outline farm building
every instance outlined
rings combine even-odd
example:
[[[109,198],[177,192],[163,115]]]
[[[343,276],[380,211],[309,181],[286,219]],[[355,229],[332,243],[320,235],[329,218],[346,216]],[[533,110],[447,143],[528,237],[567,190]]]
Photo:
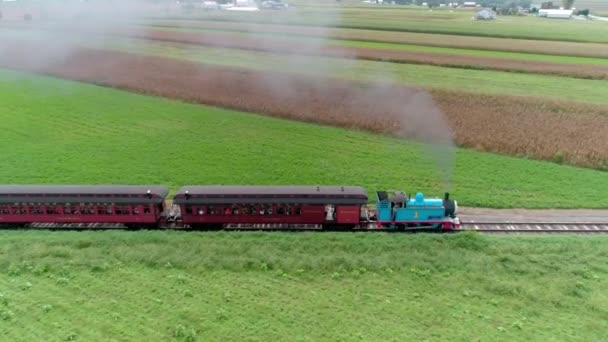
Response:
[[[475,19],[480,20],[492,20],[496,19],[496,14],[493,10],[489,9],[484,9],[476,13]]]
[[[573,10],[551,9],[540,9],[539,12],[538,16],[541,17],[551,18],[558,19],[569,19],[571,18],[573,14]]]
[[[476,2],[464,2],[463,5],[463,7],[468,8],[473,8],[477,6]]]

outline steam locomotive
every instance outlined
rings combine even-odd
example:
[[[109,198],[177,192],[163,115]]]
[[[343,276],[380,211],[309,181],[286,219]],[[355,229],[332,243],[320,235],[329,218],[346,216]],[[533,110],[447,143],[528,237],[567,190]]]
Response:
[[[172,199],[168,199],[169,189],[163,186],[62,186],[9,185],[0,187],[0,227],[49,227],[66,225],[81,227],[117,227],[156,229],[263,229],[268,228],[315,229],[331,229],[426,230],[451,231],[460,228],[460,223],[457,214],[457,202],[446,193],[444,198],[425,198],[421,192],[410,197],[404,192],[380,191],[376,193],[375,206],[369,204],[367,192],[364,188],[355,186],[186,186],[179,189]]]

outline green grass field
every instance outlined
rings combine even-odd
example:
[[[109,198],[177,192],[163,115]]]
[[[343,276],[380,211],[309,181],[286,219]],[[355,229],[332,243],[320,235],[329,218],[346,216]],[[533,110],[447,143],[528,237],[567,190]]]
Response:
[[[608,254],[607,237],[497,237],[465,234],[439,235],[298,233],[66,232],[30,232],[6,231],[0,234],[0,339],[8,341],[56,340],[187,341],[231,340],[366,341],[524,340],[541,341],[554,340],[601,341],[608,329],[608,268],[604,262]]]
[[[133,39],[113,40],[109,47],[123,51],[168,57],[203,63],[260,70],[269,70],[337,77],[347,79],[365,81],[376,81],[380,79],[392,80],[406,84],[440,88],[465,90],[478,93],[522,95],[527,96],[544,96],[590,103],[605,103],[608,99],[608,83],[604,80],[590,80],[556,76],[483,70],[474,70],[424,65],[389,63],[372,61],[319,57],[289,57],[276,53],[248,51],[235,49],[213,48],[182,44]]]
[[[453,156],[448,149],[431,147],[371,134],[271,118],[215,108],[187,104],[78,83],[5,71],[0,73],[0,90],[4,102],[0,108],[2,163],[0,174],[3,183],[14,184],[50,183],[63,184],[163,184],[174,188],[187,184],[349,184],[365,186],[368,190],[399,189],[440,195],[446,190],[436,161],[453,169],[452,192],[461,205],[497,207],[607,207],[608,201],[604,189],[608,188],[608,178],[604,172],[457,149]]]

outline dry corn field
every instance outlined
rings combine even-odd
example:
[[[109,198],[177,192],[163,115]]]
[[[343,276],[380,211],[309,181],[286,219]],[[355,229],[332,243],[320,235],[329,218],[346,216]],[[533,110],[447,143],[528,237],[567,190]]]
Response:
[[[352,58],[366,60],[416,64],[422,64],[480,69],[550,74],[591,79],[608,79],[608,66],[565,63],[554,63],[543,61],[529,61],[500,58],[406,51],[353,47],[343,47],[327,45],[322,45],[317,42],[294,42],[287,39],[266,38],[258,39],[235,35],[208,34],[168,31],[150,31],[142,32],[126,31],[122,33],[128,37],[192,44],[197,44],[218,47],[224,47],[258,51],[266,51],[293,54],[302,54]]]
[[[325,28],[317,27],[230,22],[210,21],[160,21],[156,22],[155,27],[195,29],[207,29],[243,32],[273,33],[280,32],[284,34],[360,41],[393,43],[456,48],[530,53],[588,57],[608,57],[608,44],[553,41],[544,41],[520,39],[509,39],[507,43],[504,38],[481,37],[438,34],[382,31],[359,29]]]
[[[451,129],[457,145],[485,151],[557,161],[585,167],[606,168],[608,160],[608,108],[603,105],[592,105],[558,101],[542,98],[529,98],[513,96],[490,96],[457,91],[432,90],[430,94],[424,90],[392,84],[364,83],[296,76],[279,73],[256,72],[207,66],[196,63],[116,52],[83,49],[61,58],[52,66],[37,59],[35,45],[22,44],[11,49],[13,53],[0,55],[0,66],[36,72],[191,102],[213,105],[286,118],[358,129],[427,141],[447,141]],[[442,115],[449,126],[444,129]]]

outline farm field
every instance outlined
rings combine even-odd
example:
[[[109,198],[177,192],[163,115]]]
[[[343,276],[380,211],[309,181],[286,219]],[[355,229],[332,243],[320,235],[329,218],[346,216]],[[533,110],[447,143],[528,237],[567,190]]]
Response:
[[[576,2],[576,6],[580,9],[588,8],[589,9],[594,13],[598,12],[600,13],[604,13],[604,14],[608,13],[608,4],[606,1],[602,0],[577,0]]]
[[[181,31],[210,32],[229,32],[246,33],[250,35],[264,35],[274,37],[329,39],[351,41],[400,44],[407,44],[419,46],[440,47],[460,49],[472,49],[484,51],[518,52],[522,53],[573,56],[596,57],[608,57],[608,49],[605,44],[556,41],[545,41],[517,39],[509,38],[507,45],[504,38],[469,36],[388,31],[357,29],[332,28],[294,25],[265,24],[219,21],[191,20],[187,18],[172,20],[165,19],[149,20],[142,23],[146,27],[157,29]]]
[[[350,60],[346,58],[313,57],[286,57],[279,53],[208,47],[201,47],[168,42],[159,42],[131,39],[122,41],[116,40],[109,47],[121,51],[179,59],[202,63],[266,71],[274,70],[309,75],[326,75],[360,81],[374,81],[380,79],[386,79],[409,85],[469,91],[477,93],[552,97],[590,103],[606,103],[608,96],[607,82],[603,80],[592,80],[578,79],[553,75],[523,74],[490,70],[476,70],[404,63],[387,63],[378,61]]]
[[[231,48],[233,53],[242,55],[237,60],[243,62],[249,61],[251,68],[274,56],[273,64],[290,62],[293,58],[285,58],[285,55],[294,55],[333,58],[317,60],[317,64],[343,64],[345,62],[334,58],[392,63],[376,63],[372,65],[380,72],[387,68],[407,69],[411,65],[429,65],[471,70],[495,70],[521,73],[544,74],[590,79],[608,79],[608,59],[584,57],[460,49],[389,43],[366,42],[349,40],[329,40],[314,38],[270,37],[230,32],[192,32],[169,29],[140,31],[132,28],[116,34],[128,39],[112,38],[105,46],[121,46],[129,51],[138,52],[147,52],[158,46],[159,42],[168,42],[203,46],[209,48]],[[43,31],[4,30],[1,35],[7,39],[38,39]],[[176,51],[183,50],[183,55],[193,58],[198,54],[203,61],[202,49],[197,50],[188,45],[176,45],[166,44],[166,48]],[[264,55],[252,56],[243,55],[241,50],[274,53],[260,61],[253,59]],[[342,69],[349,68],[352,63],[347,63]],[[88,44],[97,47],[97,41]],[[226,59],[219,58],[220,63]],[[230,49],[224,53],[229,55]],[[496,77],[492,73],[488,77]],[[232,59],[227,55],[226,60]]]
[[[608,328],[608,298],[604,290],[608,284],[608,269],[603,261],[608,255],[606,237],[493,237],[467,234],[451,235],[342,234],[109,232],[46,232],[0,231],[0,336],[4,340],[174,340],[178,341],[233,340],[404,340],[547,340],[558,336],[565,339],[593,341],[603,339]]]
[[[444,115],[458,145],[479,150],[540,159],[605,170],[608,160],[604,139],[606,128],[607,66],[603,60],[565,55],[542,55],[483,50],[472,50],[372,42],[297,38],[293,41],[283,38],[237,33],[209,33],[159,30],[133,34],[147,39],[123,39],[113,35],[105,39],[101,48],[129,52],[138,55],[76,49],[56,67],[34,69],[39,72],[183,100],[299,120],[316,122],[406,137],[417,129],[402,130],[401,110],[390,108],[400,93],[388,89],[395,87],[406,92],[417,92],[412,87],[421,87],[432,95],[432,100]],[[296,11],[255,13],[268,20],[268,30],[296,26],[276,25],[286,18],[316,16],[321,20],[338,13],[342,16],[381,16],[391,11],[391,17],[406,19],[417,13],[421,20],[435,17],[445,19],[457,14],[442,10],[434,13],[406,8],[325,7],[321,9],[304,6]],[[247,25],[229,22],[242,14],[198,11],[184,20],[187,29],[200,23]],[[36,48],[16,46],[11,55],[4,56],[4,66],[32,70],[27,64]],[[217,83],[228,89],[240,89],[237,96],[217,91]],[[309,26],[316,33],[333,28]],[[341,102],[337,108],[334,104],[337,94]],[[134,33],[119,30],[118,34],[130,35]],[[581,34],[583,25],[572,30]],[[366,30],[371,32],[392,33],[381,30]],[[98,48],[97,44],[84,43],[89,47]],[[388,107],[382,107],[377,103],[388,103]],[[224,22],[214,21],[219,15]],[[342,81],[326,80],[326,76]],[[154,72],[149,65],[156,65]]]
[[[608,62],[603,59],[592,58],[534,55],[526,59],[524,54],[517,54],[511,53],[501,57],[489,56],[489,52],[485,52],[487,56],[450,53],[452,49],[445,51],[437,51],[442,49],[423,47],[419,49],[403,49],[402,45],[390,44],[390,48],[377,48],[389,44],[379,43],[373,43],[349,42],[353,44],[335,44],[329,41],[325,45],[313,40],[301,40],[252,37],[248,36],[231,34],[202,34],[181,32],[153,31],[142,32],[133,33],[125,32],[124,36],[158,41],[164,41],[199,45],[224,48],[231,48],[251,51],[274,52],[282,54],[316,56],[399,63],[400,64],[421,64],[468,69],[495,70],[514,72],[548,74],[581,78],[598,79],[608,79]],[[133,50],[137,51],[138,45],[133,46],[127,41],[128,46]],[[188,46],[182,46],[184,52],[189,53]],[[566,63],[559,61],[566,58]],[[366,45],[370,43],[372,47]]]
[[[8,184],[30,183],[85,184],[164,184],[174,189],[185,184],[359,184],[371,191],[382,189],[415,189],[431,194],[441,194],[448,186],[461,205],[495,207],[562,208],[600,208],[608,206],[608,200],[603,190],[608,187],[608,179],[603,172],[446,147],[441,145],[424,145],[367,133],[271,118],[210,107],[192,105],[73,82],[6,71],[0,73],[0,88],[4,104],[0,110],[0,119],[5,133],[0,136],[0,146],[3,150],[0,178]]]
[[[469,10],[455,10],[451,12],[446,9],[436,9],[432,11],[424,8],[397,7],[387,8],[347,7],[302,7],[296,10],[282,13],[267,14],[263,12],[257,13],[233,13],[209,12],[200,11],[187,16],[181,15],[177,16],[173,19],[189,18],[188,19],[279,24],[363,29],[460,35],[469,36],[527,39],[604,43],[608,42],[605,32],[608,23],[571,20],[562,22],[557,26],[554,21],[532,16],[521,17],[513,16],[501,16],[498,20],[490,22],[476,21],[472,20],[475,11]]]
[[[605,168],[607,148],[603,148],[607,122],[605,106],[563,101],[545,98],[495,96],[437,89],[431,90],[433,98],[424,98],[426,92],[420,89],[379,82],[351,82],[309,77],[299,77],[267,70],[262,72],[231,68],[219,68],[201,64],[147,56],[86,50],[82,50],[67,59],[59,56],[63,62],[50,68],[43,68],[39,71],[59,76],[204,104],[208,104],[293,119],[390,134],[401,137],[417,137],[427,141],[447,142],[453,130],[457,144],[482,150],[539,158],[577,165]],[[0,61],[6,65],[27,70],[38,70],[28,62],[35,48],[25,49],[21,45]],[[399,102],[405,97],[412,98],[410,107],[404,106]],[[595,88],[599,93],[604,92],[603,88]],[[588,82],[602,82],[598,81],[577,80]]]
[[[268,32],[260,31],[249,31],[247,25],[238,30],[190,27],[188,25],[181,27],[169,26],[158,24],[145,26],[152,31],[204,33],[209,36],[223,38],[227,43],[231,37],[246,37],[265,41],[273,38],[288,39],[293,42],[306,44],[308,42],[320,43],[331,45],[350,47],[360,47],[376,49],[449,54],[467,56],[490,57],[519,60],[542,61],[560,63],[587,64],[604,65],[608,64],[605,58],[593,57],[591,50],[597,45],[572,43],[573,47],[572,55],[565,55],[569,51],[559,50],[560,55],[552,54],[548,51],[525,52],[525,48],[520,52],[500,50],[499,47],[491,47],[495,50],[491,50],[489,45],[480,45],[478,49],[455,46],[451,47],[447,40],[445,46],[425,45],[421,41],[419,45],[414,39],[408,43],[401,43],[397,41],[377,41],[371,38],[364,40],[358,35],[352,35],[352,39],[331,38],[332,34],[326,32],[308,35],[300,30],[290,30],[289,33],[282,32],[285,26],[281,26],[279,32],[269,30]],[[596,50],[598,56],[602,55],[602,50]],[[591,56],[582,56],[586,52],[590,52]],[[604,48],[606,54],[608,57],[608,48]],[[260,25],[266,27],[271,25]],[[512,47],[513,43],[508,45]]]
[[[372,202],[376,190],[420,191],[430,197],[449,191],[466,213],[491,211],[483,208],[514,208],[502,218],[516,221],[526,209],[546,208],[545,215],[574,219],[605,211],[577,210],[571,217],[553,209],[608,209],[608,23],[584,21],[553,21],[530,17],[501,17],[492,22],[471,21],[472,11],[432,10],[413,7],[370,7],[354,1],[295,0],[296,10],[249,13],[185,11],[176,3],[159,12],[158,2],[141,5],[133,14],[116,2],[96,8],[93,1],[80,2],[71,19],[54,18],[64,7],[55,7],[44,21],[35,12],[32,22],[0,20],[0,184],[161,184],[170,187],[170,198],[180,186],[189,184],[358,185],[367,188]],[[0,340],[167,341],[259,340],[498,341],[603,340],[608,329],[608,250],[607,237],[600,235],[531,235],[322,233],[109,231],[61,232],[0,229]]]
[[[43,68],[39,71],[67,78],[107,85],[135,91],[204,104],[208,104],[310,122],[334,125],[442,143],[449,142],[453,130],[457,144],[483,150],[540,158],[577,165],[605,168],[607,148],[603,148],[606,122],[605,106],[577,104],[556,100],[485,95],[432,89],[432,99],[425,90],[386,83],[361,83],[309,77],[295,77],[282,73],[265,71],[261,72],[220,68],[162,58],[88,50],[83,50],[51,68]],[[29,65],[28,58],[34,50],[21,50],[15,47],[10,55],[4,57],[1,62],[12,67],[37,70],[36,66]],[[409,97],[409,108],[400,102]]]

